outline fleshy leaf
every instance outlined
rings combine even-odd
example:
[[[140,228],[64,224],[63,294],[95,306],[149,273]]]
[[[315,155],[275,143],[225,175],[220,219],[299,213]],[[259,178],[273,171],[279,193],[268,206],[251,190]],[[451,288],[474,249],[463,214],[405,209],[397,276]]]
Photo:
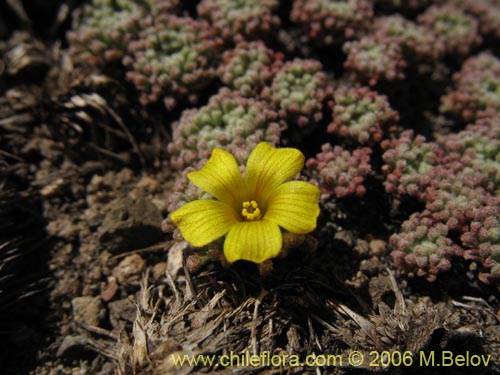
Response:
[[[226,203],[236,208],[246,199],[246,189],[241,174],[234,156],[222,149],[216,148],[213,151],[211,156],[205,165],[198,171],[188,173],[188,177],[191,182],[198,187],[221,201]]]
[[[320,211],[318,202],[320,193],[319,189],[315,186],[309,183],[301,181],[291,181],[280,185],[273,191],[268,201],[268,207],[264,217],[265,220],[271,221],[282,227],[288,231],[299,234],[303,234],[311,232],[316,227],[317,219]]]
[[[277,224],[264,220],[249,222],[239,222],[232,227],[227,236],[224,243],[224,254],[229,263],[239,260],[247,260],[257,263],[261,263],[278,255],[281,249],[282,243],[282,234]]]
[[[237,221],[237,213],[228,205],[222,202],[211,200],[196,200],[188,203],[171,213],[170,218],[180,230],[184,239],[194,246],[198,247],[206,245],[227,233],[230,229]]]
[[[273,190],[281,184],[297,175],[303,167],[304,161],[304,156],[298,149],[288,148],[277,149],[264,142],[260,142],[248,158],[245,181],[249,192],[252,196],[252,198],[257,200],[259,204],[266,205],[267,200]]]

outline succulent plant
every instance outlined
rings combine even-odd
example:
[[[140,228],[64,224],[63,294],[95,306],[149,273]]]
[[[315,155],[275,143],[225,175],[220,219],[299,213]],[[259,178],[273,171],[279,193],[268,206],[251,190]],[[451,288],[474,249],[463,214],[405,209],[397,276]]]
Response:
[[[375,5],[385,9],[389,9],[395,11],[409,12],[422,9],[433,3],[433,0],[374,0]]]
[[[493,2],[486,0],[455,0],[452,2],[479,21],[479,30],[482,36],[487,38],[500,39],[500,4],[496,4]]]
[[[155,15],[164,14],[175,14],[179,10],[180,4],[180,0],[138,0],[144,2],[151,4],[149,7],[151,12]]]
[[[457,248],[448,236],[448,227],[444,224],[434,222],[431,218],[423,216],[419,213],[415,213],[406,221],[402,225],[401,232],[391,236],[390,240],[390,244],[393,250],[390,254],[393,258],[395,265],[400,268],[410,277],[418,276],[423,277],[432,282],[436,280],[436,277],[439,272],[450,270],[451,266],[451,257],[457,254]]]
[[[354,39],[363,35],[369,30],[373,16],[373,7],[371,2],[366,0],[294,0],[293,7],[290,15],[290,19],[304,30],[309,38],[321,45],[341,44],[346,40]]]
[[[282,127],[278,122],[278,114],[270,108],[267,103],[251,98],[244,98],[224,87],[218,94],[210,98],[208,104],[198,109],[193,109],[184,111],[179,121],[173,125],[173,132],[172,141],[168,146],[168,151],[171,155],[172,166],[177,169],[182,169],[188,166],[195,166],[200,161],[208,158],[215,147],[222,148],[232,153],[240,163],[244,163],[247,159],[250,151],[261,141],[266,141],[275,146],[279,141]]]
[[[326,102],[332,96],[332,88],[322,68],[322,64],[315,60],[294,59],[293,61],[285,63],[273,80],[271,85],[263,90],[262,97],[275,104],[281,117],[291,124],[296,124],[299,126],[304,126],[317,123],[323,118],[323,107]]]
[[[267,35],[280,24],[279,17],[271,13],[279,6],[278,0],[202,0],[199,4],[197,8],[199,16],[209,21],[224,40],[239,42],[243,40],[250,40],[261,39]]]
[[[435,5],[430,7],[417,18],[418,23],[423,25],[433,31],[437,39],[442,41],[445,47],[446,54],[454,56],[466,56],[471,52],[473,48],[477,46],[481,43],[481,39],[478,29],[478,23],[476,19],[465,13],[459,8],[451,4],[440,5],[442,6]]]
[[[95,64],[107,62],[119,62],[126,53],[128,44],[137,37],[137,35],[141,29],[141,19],[146,16],[148,10],[146,6],[148,3],[144,1],[124,0],[93,0],[91,4],[85,6],[76,12],[74,19],[73,30],[68,33],[68,39],[73,52],[77,54],[81,54]]]
[[[423,136],[414,137],[411,131],[404,131],[398,139],[382,141],[382,147],[386,150],[382,157],[385,163],[381,168],[386,177],[385,185],[386,191],[394,195],[396,205],[402,196],[408,195],[427,202],[432,202],[436,194],[444,194],[447,185],[454,190],[452,195],[457,196],[460,189],[484,189],[486,194],[496,194],[499,188],[498,184],[500,167],[498,162],[500,158],[498,136],[498,124],[495,130],[484,126],[472,125],[465,130],[457,134],[451,134],[439,137],[437,142],[426,142]],[[463,194],[470,194],[468,190]]]
[[[334,102],[332,110],[333,122],[328,126],[327,131],[341,136],[345,138],[349,141],[353,141],[361,144],[374,143],[379,143],[386,134],[394,132],[399,116],[397,112],[390,107],[387,97],[365,87],[351,87],[341,86],[334,91]]]
[[[364,186],[365,178],[373,174],[370,162],[371,149],[366,147],[356,149],[351,152],[339,146],[332,147],[328,142],[322,146],[322,152],[307,161],[306,166],[314,170],[318,178],[320,188],[323,193],[339,198],[355,195],[359,197],[363,196],[366,192],[366,187]]]
[[[449,230],[463,232],[467,224],[475,211],[484,207],[494,204],[495,200],[483,189],[479,187],[472,188],[458,178],[447,181],[441,181],[438,188],[428,190],[426,199],[427,201],[424,212],[436,222],[444,223]]]
[[[431,179],[428,174],[431,169],[438,165],[440,158],[441,152],[438,146],[434,143],[425,141],[427,140],[422,135],[413,136],[413,131],[409,130],[403,132],[400,137],[392,140],[386,140],[382,142],[382,148],[386,150],[382,156],[384,163],[382,170],[386,177],[384,184],[386,191],[395,197],[396,206],[402,196],[407,195],[422,199],[425,193],[425,189],[430,185]]]
[[[497,206],[490,206],[482,210],[477,210],[474,215],[467,229],[460,238],[465,249],[465,258],[477,261],[481,267],[479,271],[478,278],[482,281],[488,284],[500,277],[500,222],[499,218],[500,214],[500,207],[497,202]]]
[[[465,61],[460,71],[454,75],[453,79],[456,87],[442,98],[440,108],[440,112],[453,114],[461,119],[465,122],[473,121],[482,115],[482,112],[488,112],[497,113],[500,109],[500,60],[489,52],[484,52]]]
[[[404,132],[400,139],[386,142],[391,148],[383,156],[387,164],[382,167],[383,172],[389,171],[386,182],[386,188],[394,188],[397,192],[411,193],[426,204],[424,210],[415,214],[403,224],[401,233],[393,235],[391,239],[395,264],[411,276],[415,275],[426,276],[429,281],[434,281],[438,272],[448,268],[446,259],[453,255],[462,257],[466,260],[476,262],[478,269],[478,278],[485,283],[489,283],[500,276],[498,260],[499,239],[498,218],[500,211],[499,185],[500,179],[500,119],[498,115],[483,118],[459,132],[439,136],[435,142],[424,142],[423,137],[419,139],[419,149],[415,150],[414,140],[408,137],[412,133]],[[429,254],[436,252],[435,262],[447,267],[434,267],[430,270],[415,262],[413,246],[416,238],[428,239],[420,235],[423,230],[420,226],[427,226],[429,231],[434,228],[439,228],[432,236],[433,245],[426,243],[426,248]],[[420,177],[415,174],[415,166],[421,167],[423,163]],[[410,180],[410,185],[402,186],[405,181]],[[394,160],[401,168],[395,167]],[[398,181],[400,185],[390,184]],[[414,168],[407,168],[413,164]]]
[[[271,50],[261,41],[255,42],[241,42],[233,49],[229,50],[224,53],[222,65],[219,67],[218,72],[222,82],[230,88],[236,90],[242,95],[247,97],[256,96],[261,92],[263,88],[275,75],[282,64],[282,55]]]
[[[425,27],[407,19],[398,14],[375,18],[374,27],[375,36],[382,44],[391,43],[396,43],[401,47],[406,61],[410,64],[425,62],[433,63],[440,59],[444,53],[444,43],[439,39],[435,37],[434,33]]]
[[[430,281],[434,281],[437,273],[450,269],[449,259],[453,256],[475,261],[480,267],[479,279],[486,283],[499,276],[498,259],[498,249],[500,232],[498,226],[498,216],[500,212],[500,198],[492,196],[480,187],[471,188],[463,175],[449,176],[449,181],[444,180],[427,191],[425,209],[421,212],[413,214],[408,221],[403,222],[401,232],[393,235],[390,240],[393,250],[392,255],[397,266],[410,276],[424,276]],[[427,262],[419,257],[424,255],[429,258]]]
[[[129,51],[123,61],[128,69],[127,79],[132,82],[141,93],[140,100],[143,106],[163,99],[168,109],[172,109],[177,105],[178,101],[186,99],[192,103],[198,101],[197,92],[207,85],[214,77],[216,71],[215,67],[220,58],[220,48],[223,42],[215,36],[213,31],[206,22],[196,21],[188,17],[164,16],[156,17],[154,24],[143,29],[139,34],[138,39],[130,42],[128,47]]]
[[[458,160],[458,167],[453,172],[453,174],[467,172],[466,178],[469,182],[474,180],[474,186],[479,186],[484,188],[492,194],[497,194],[500,190],[500,116],[495,117],[480,119],[477,123],[468,126],[466,129],[455,134],[442,135],[436,140],[440,147],[448,153],[448,158]]]
[[[344,68],[353,74],[354,78],[363,83],[367,83],[371,86],[375,86],[380,81],[386,81],[403,80],[405,77],[404,71],[407,66],[402,50],[398,43],[391,42],[384,44],[380,43],[374,36],[368,36],[356,41],[345,43],[343,47],[344,52],[347,53],[347,58],[344,64]]]

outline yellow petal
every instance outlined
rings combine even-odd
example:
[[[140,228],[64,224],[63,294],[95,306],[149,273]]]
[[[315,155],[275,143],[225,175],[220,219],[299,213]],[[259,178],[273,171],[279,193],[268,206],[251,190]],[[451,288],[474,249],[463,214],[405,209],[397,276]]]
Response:
[[[198,171],[188,173],[188,177],[191,182],[198,187],[221,201],[226,203],[234,207],[240,208],[241,202],[246,199],[246,189],[238,166],[234,156],[224,150],[216,148],[213,151],[211,156],[205,165]]]
[[[184,205],[170,214],[170,218],[179,229],[185,240],[197,247],[206,245],[227,233],[230,229],[237,221],[237,214],[231,207],[224,203],[213,200],[195,200]]]
[[[261,263],[278,255],[281,249],[282,243],[282,234],[277,224],[263,220],[248,222],[240,222],[232,226],[224,242],[224,254],[229,263],[239,260],[247,260],[257,263]]]
[[[268,202],[268,207],[264,217],[265,220],[272,221],[290,232],[300,234],[304,234],[312,231],[316,227],[317,219],[320,211],[318,202],[320,193],[319,189],[315,186],[309,183],[301,181],[291,181],[278,186],[273,192]]]
[[[249,192],[253,199],[260,200],[259,204],[265,204],[272,190],[287,180],[292,178],[299,173],[303,166],[304,162],[304,156],[299,150],[292,148],[287,148],[277,149],[264,142],[260,142],[250,155],[247,164],[245,181]]]

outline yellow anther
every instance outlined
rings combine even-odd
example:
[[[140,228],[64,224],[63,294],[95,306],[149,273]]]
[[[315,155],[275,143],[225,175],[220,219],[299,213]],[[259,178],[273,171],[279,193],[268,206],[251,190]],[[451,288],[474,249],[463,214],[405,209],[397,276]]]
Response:
[[[242,210],[241,213],[244,218],[249,221],[258,220],[260,219],[262,215],[260,210],[256,201],[252,200],[253,201],[247,201],[243,202],[242,206]]]

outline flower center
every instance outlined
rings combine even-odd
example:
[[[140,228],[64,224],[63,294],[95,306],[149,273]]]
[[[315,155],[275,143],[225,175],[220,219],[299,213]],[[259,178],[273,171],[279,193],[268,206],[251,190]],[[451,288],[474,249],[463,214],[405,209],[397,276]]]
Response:
[[[253,201],[247,201],[243,202],[241,214],[247,221],[252,221],[261,219],[262,215],[260,210],[256,201],[252,200]]]

